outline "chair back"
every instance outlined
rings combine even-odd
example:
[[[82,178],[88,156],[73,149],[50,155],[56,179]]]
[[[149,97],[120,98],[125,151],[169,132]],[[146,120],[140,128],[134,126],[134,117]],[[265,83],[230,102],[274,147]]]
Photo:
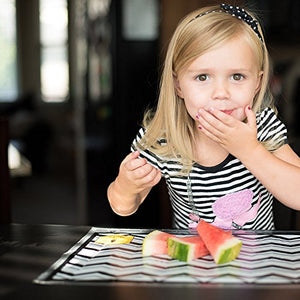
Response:
[[[10,189],[10,179],[8,161],[8,156],[9,134],[9,130],[8,119],[6,116],[0,115],[0,223],[5,224],[11,222],[11,212]]]

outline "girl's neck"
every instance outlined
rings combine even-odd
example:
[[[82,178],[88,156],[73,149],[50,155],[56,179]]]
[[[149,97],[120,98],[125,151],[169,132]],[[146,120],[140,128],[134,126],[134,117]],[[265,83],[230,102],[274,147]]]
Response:
[[[200,132],[201,133],[197,134],[195,143],[194,152],[196,159],[197,163],[198,163],[203,166],[210,167],[215,166],[219,164],[224,161],[229,154],[227,150],[226,150],[218,143],[212,140]]]

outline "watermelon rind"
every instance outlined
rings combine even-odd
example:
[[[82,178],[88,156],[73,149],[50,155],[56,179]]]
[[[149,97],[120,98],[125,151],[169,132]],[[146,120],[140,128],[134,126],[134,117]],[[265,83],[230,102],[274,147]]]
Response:
[[[167,242],[168,248],[168,255],[173,258],[182,261],[187,262],[193,259],[192,255],[194,252],[195,245],[190,244],[183,241],[178,238],[174,237],[172,238],[168,238]]]
[[[234,237],[232,237],[229,241],[224,244],[220,246],[215,255],[214,259],[217,265],[218,264],[222,264],[227,263],[235,259],[239,254],[241,249],[242,243],[243,242]]]

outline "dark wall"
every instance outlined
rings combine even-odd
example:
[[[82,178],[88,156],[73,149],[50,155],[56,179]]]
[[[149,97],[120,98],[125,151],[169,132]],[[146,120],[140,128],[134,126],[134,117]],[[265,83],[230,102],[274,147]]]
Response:
[[[111,112],[110,117],[104,121],[98,121],[95,115],[99,106],[90,104],[87,108],[87,138],[95,136],[97,141],[102,140],[103,144],[87,148],[88,199],[89,203],[89,215],[90,223],[94,225],[108,225],[124,227],[158,227],[158,205],[157,188],[153,190],[147,200],[135,215],[126,218],[115,215],[111,210],[107,202],[106,189],[109,184],[117,175],[120,163],[130,151],[130,146],[141,123],[144,111],[148,107],[154,105],[157,97],[158,71],[158,40],[142,41],[126,40],[122,35],[122,1],[112,1],[110,18],[112,33],[112,39],[111,48],[113,64],[113,84],[112,95],[105,104]]]

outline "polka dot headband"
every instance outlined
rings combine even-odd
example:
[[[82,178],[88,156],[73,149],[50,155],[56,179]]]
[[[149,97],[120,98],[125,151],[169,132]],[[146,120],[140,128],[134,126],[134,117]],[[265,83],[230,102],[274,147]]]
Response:
[[[202,13],[193,18],[191,21],[213,12],[221,12],[231,14],[232,16],[237,18],[247,23],[252,29],[256,34],[261,41],[263,42],[263,40],[258,28],[258,21],[256,20],[250,15],[242,8],[235,6],[226,4],[222,4],[220,5],[221,9],[219,10],[213,10]]]

